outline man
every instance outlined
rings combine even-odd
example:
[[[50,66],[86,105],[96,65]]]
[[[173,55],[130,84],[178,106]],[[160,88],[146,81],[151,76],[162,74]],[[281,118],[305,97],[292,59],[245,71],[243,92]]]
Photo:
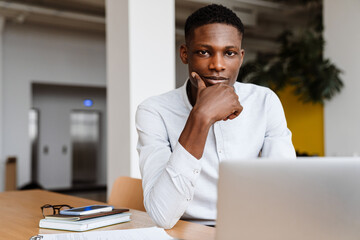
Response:
[[[165,228],[172,228],[180,218],[213,226],[216,216],[217,184],[219,162],[226,159],[233,160],[249,159],[258,157],[260,153],[262,157],[272,157],[295,158],[295,153],[291,140],[291,133],[287,128],[284,113],[278,97],[269,89],[253,85],[235,82],[244,56],[244,51],[241,47],[244,29],[240,19],[229,9],[223,6],[213,4],[197,10],[187,20],[185,26],[185,44],[180,47],[180,56],[183,63],[188,64],[189,79],[181,88],[148,99],[139,105],[136,117],[136,124],[139,136],[138,147],[143,184],[145,208],[156,224]]]

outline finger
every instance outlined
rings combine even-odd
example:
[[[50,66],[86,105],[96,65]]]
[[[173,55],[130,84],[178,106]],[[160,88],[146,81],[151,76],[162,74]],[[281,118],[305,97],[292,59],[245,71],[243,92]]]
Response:
[[[230,120],[231,120],[237,117],[238,116],[235,110],[234,112],[229,115],[225,118],[224,117],[223,121]]]
[[[197,81],[198,94],[204,89],[206,88],[206,84],[205,83],[201,78],[196,72],[192,72],[191,74],[193,78]]]
[[[239,116],[243,109],[243,108],[240,104],[240,107],[227,117],[227,119],[231,119],[230,120],[234,119]]]
[[[232,120],[236,118],[239,114],[236,114],[236,112],[232,114],[227,117],[227,119],[228,119]]]
[[[238,114],[239,116],[240,114],[243,110],[243,106],[241,105],[239,101],[238,100],[235,108],[233,112],[233,113],[237,118]]]

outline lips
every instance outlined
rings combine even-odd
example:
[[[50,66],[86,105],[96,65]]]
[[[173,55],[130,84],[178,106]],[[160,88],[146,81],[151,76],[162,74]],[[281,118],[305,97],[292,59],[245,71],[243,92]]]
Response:
[[[218,76],[201,76],[204,80],[211,85],[213,85],[223,83],[227,83],[229,80],[229,78]]]

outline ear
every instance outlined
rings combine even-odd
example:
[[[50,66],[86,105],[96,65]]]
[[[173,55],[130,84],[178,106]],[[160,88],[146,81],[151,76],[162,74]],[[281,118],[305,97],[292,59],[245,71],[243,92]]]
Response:
[[[180,57],[182,61],[184,64],[188,64],[188,50],[186,45],[184,44],[183,43],[180,47]]]
[[[245,53],[245,51],[246,50],[242,49],[240,51],[240,67],[242,65]]]

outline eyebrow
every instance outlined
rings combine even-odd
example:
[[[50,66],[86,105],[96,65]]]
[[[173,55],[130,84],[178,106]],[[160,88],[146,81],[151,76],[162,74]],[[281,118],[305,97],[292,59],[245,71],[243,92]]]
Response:
[[[226,49],[235,48],[240,48],[242,47],[230,46],[226,46]]]
[[[210,45],[204,44],[200,44],[201,47],[210,48],[214,48]],[[226,46],[225,49],[238,48],[239,49],[242,47],[231,46],[233,45],[229,46]]]

